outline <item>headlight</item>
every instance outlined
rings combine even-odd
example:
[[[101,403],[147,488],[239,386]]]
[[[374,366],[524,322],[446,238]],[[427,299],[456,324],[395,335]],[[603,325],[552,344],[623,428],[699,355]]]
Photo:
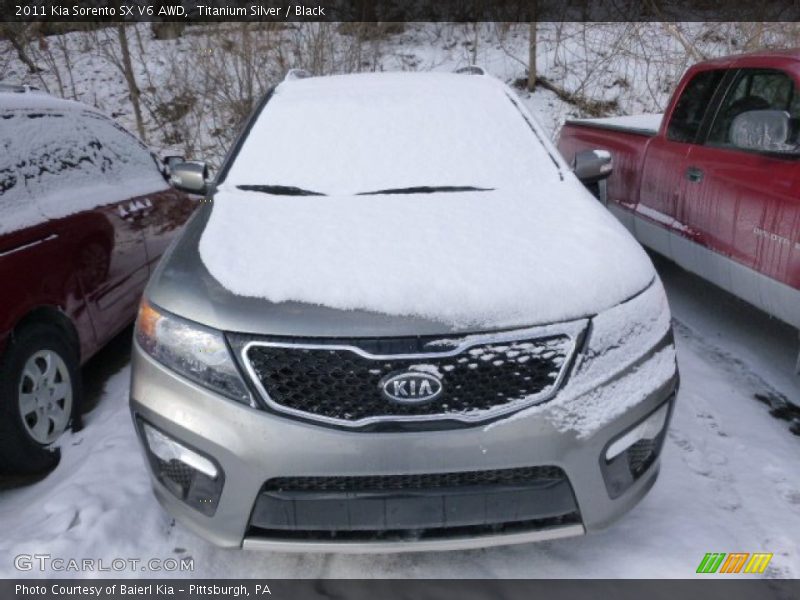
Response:
[[[665,292],[661,282],[657,277],[648,288],[635,297],[592,318],[588,341],[584,350],[584,360],[576,377],[593,381],[602,380],[610,373],[616,372],[633,363],[645,353],[665,341],[671,329],[670,313]]]
[[[232,360],[229,349],[221,332],[203,326],[160,311],[143,300],[140,306],[135,332],[136,340],[143,350],[160,363],[195,382],[234,400],[250,405],[251,397],[242,380],[238,370]]]

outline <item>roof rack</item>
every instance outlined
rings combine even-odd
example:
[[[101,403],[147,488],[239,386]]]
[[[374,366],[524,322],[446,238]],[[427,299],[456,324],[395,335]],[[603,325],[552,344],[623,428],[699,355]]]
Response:
[[[26,93],[32,91],[38,91],[39,88],[34,87],[29,85],[25,85],[4,83],[0,83],[0,92]]]
[[[470,65],[468,66],[459,68],[454,71],[456,74],[477,75],[486,75],[486,71],[482,67],[475,65]]]
[[[312,74],[308,71],[304,69],[298,69],[294,68],[289,70],[284,77],[284,81],[289,81],[303,79],[307,78],[312,77]]]

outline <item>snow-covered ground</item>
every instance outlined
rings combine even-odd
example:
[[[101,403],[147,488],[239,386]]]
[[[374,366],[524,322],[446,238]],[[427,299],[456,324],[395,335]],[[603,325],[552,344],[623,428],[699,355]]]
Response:
[[[800,438],[791,434],[786,422],[773,418],[753,394],[776,393],[800,398],[800,381],[789,373],[796,346],[792,331],[668,263],[658,261],[673,308],[682,382],[679,400],[665,447],[659,481],[639,506],[606,531],[585,537],[518,546],[461,552],[396,555],[297,555],[217,549],[172,521],[152,495],[127,408],[129,369],[126,363],[128,339],[121,338],[88,367],[89,386],[100,400],[86,416],[85,430],[64,437],[62,462],[50,476],[32,485],[11,485],[0,491],[0,577],[35,575],[15,571],[11,558],[19,554],[45,553],[62,558],[102,558],[107,565],[115,558],[194,558],[195,576],[216,577],[565,577],[613,578],[620,577],[691,577],[705,552],[774,552],[766,577],[800,577]],[[140,570],[118,572],[121,576],[142,576]]]

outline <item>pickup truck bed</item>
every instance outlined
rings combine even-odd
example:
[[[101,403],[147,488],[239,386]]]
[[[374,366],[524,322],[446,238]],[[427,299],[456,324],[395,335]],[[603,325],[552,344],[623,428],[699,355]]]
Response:
[[[605,129],[649,137],[657,136],[663,117],[663,113],[645,114],[639,115],[584,119],[568,120],[566,123],[572,126],[586,126],[597,129]]]

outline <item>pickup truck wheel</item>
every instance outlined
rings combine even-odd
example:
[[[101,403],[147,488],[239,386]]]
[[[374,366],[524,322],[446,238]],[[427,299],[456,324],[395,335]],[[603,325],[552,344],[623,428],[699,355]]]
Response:
[[[33,474],[48,471],[58,463],[60,453],[51,446],[67,428],[78,404],[80,385],[77,352],[60,329],[49,325],[36,324],[26,327],[14,336],[0,362],[0,472],[15,474]]]

